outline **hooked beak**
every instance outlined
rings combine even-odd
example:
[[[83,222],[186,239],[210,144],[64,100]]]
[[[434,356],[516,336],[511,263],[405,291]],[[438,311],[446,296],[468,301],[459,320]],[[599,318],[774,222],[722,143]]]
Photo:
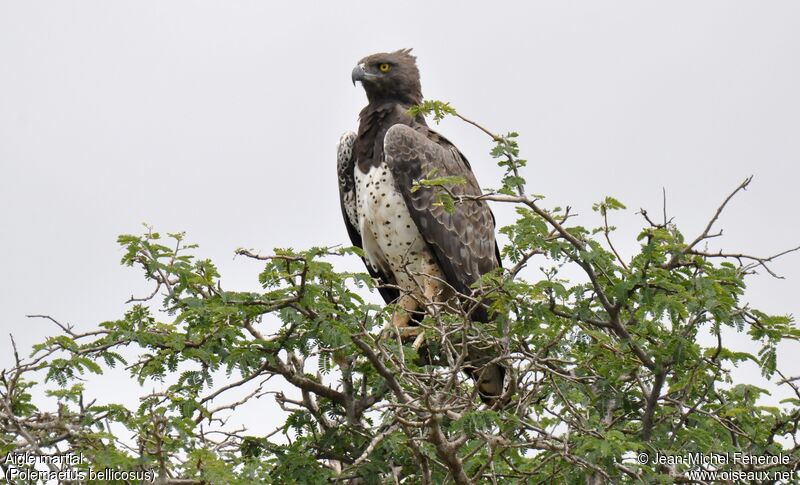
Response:
[[[357,81],[363,81],[367,76],[367,74],[363,67],[363,64],[359,64],[352,70],[351,77],[354,86]]]

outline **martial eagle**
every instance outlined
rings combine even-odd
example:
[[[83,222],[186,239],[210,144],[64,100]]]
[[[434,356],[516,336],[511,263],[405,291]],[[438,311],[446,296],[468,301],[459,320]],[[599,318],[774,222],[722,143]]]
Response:
[[[453,296],[453,291],[470,295],[472,285],[484,274],[500,266],[500,257],[494,234],[495,224],[493,214],[485,201],[467,200],[456,204],[453,211],[446,210],[434,188],[411,188],[421,179],[437,177],[459,177],[464,181],[449,188],[455,195],[472,196],[480,195],[481,191],[468,161],[452,143],[428,127],[423,117],[409,115],[409,108],[422,102],[420,79],[415,57],[407,49],[388,53],[380,53],[363,58],[352,71],[353,84],[359,81],[367,94],[368,104],[360,113],[358,133],[348,132],[342,136],[337,147],[337,164],[341,206],[345,224],[353,245],[362,248],[368,271],[384,285],[379,290],[387,303],[394,303],[404,310],[395,314],[391,323],[401,332],[412,335],[415,316],[425,312],[424,302],[445,302]],[[488,362],[492,359],[483,352],[472,351],[468,363],[470,372],[484,401],[491,402],[503,393],[504,367]],[[485,308],[477,308],[472,314],[472,321],[485,322],[489,319]]]

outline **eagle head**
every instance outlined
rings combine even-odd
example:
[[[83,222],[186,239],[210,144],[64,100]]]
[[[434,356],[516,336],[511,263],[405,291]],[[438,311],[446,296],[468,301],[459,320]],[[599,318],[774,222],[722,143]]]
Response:
[[[402,49],[389,53],[378,53],[362,58],[352,72],[352,79],[353,83],[360,80],[370,102],[393,101],[400,102],[404,104],[421,104],[422,98],[419,72],[416,63],[416,58],[410,54],[411,49]]]

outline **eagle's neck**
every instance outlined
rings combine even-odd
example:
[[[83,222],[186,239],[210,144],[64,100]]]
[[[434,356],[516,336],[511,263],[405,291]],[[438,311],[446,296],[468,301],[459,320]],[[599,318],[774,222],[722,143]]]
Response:
[[[371,89],[365,89],[369,105],[396,104],[412,106],[421,103],[423,98],[418,85],[417,87],[411,89],[404,93],[386,93],[382,91],[378,91]]]
[[[396,124],[402,124],[414,127],[426,127],[425,119],[420,115],[412,118],[408,113],[409,108],[417,103],[406,103],[394,101],[372,103],[371,101],[359,114],[359,129],[355,147],[356,163],[359,170],[363,173],[367,173],[371,167],[377,166],[384,161],[384,150],[383,141],[386,133],[390,127]]]

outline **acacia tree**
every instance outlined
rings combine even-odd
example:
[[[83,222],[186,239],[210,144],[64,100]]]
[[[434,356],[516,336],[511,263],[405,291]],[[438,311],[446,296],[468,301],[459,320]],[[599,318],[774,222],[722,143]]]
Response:
[[[85,462],[73,466],[84,469],[152,470],[161,484],[342,483],[635,483],[712,482],[714,476],[694,474],[705,471],[750,472],[742,477],[768,480],[766,473],[797,471],[800,455],[797,443],[800,395],[796,380],[776,367],[777,344],[800,337],[790,317],[764,313],[741,301],[746,278],[760,269],[777,277],[769,265],[779,255],[761,257],[706,249],[709,240],[721,234],[714,226],[729,200],[751,182],[745,179],[720,205],[700,235],[687,239],[667,217],[657,222],[643,209],[638,254],[625,261],[613,247],[611,213],[626,207],[610,196],[595,205],[598,224],[591,229],[572,224],[570,209],[549,208],[525,189],[515,132],[499,136],[458,115],[447,103],[427,102],[415,109],[437,121],[450,114],[481,128],[495,143],[491,153],[506,171],[500,187],[479,198],[516,206],[516,222],[500,229],[510,242],[501,250],[507,267],[484,277],[472,295],[461,295],[463,304],[443,308],[426,301],[425,344],[418,352],[395,336],[379,337],[396,308],[368,303],[364,295],[377,284],[366,274],[336,271],[337,260],[361,256],[356,248],[281,249],[266,257],[241,248],[236,253],[262,266],[259,291],[228,290],[212,261],[197,258],[197,246],[187,243],[183,234],[162,235],[153,231],[120,237],[125,265],[139,267],[155,288],[147,298],[133,298],[123,317],[83,333],[50,317],[59,331],[23,357],[14,345],[15,365],[0,372],[0,456],[22,451],[40,455],[80,452]],[[468,347],[489,346],[508,371],[503,405],[485,406],[463,370]],[[270,434],[256,435],[226,427],[225,420],[244,403],[258,400],[266,411],[273,399],[287,415],[282,425]],[[82,384],[118,365],[143,389],[138,408],[132,409]],[[794,395],[777,406],[763,405],[759,399],[768,390],[736,382],[730,368],[747,360],[760,366],[767,387],[787,386]],[[686,456],[690,453],[780,457],[780,463],[705,462],[698,464],[656,463],[656,456]],[[446,208],[464,201],[448,189],[459,180],[430,178],[419,182],[418,190],[436,191]],[[489,325],[473,325],[468,317],[472,307],[488,303],[495,318]],[[752,353],[727,349],[724,337],[735,332],[752,338]],[[56,409],[47,409],[31,397],[42,388],[59,401]],[[266,392],[264,383],[273,377],[284,381],[282,392]],[[568,267],[576,267],[584,278],[571,282],[559,276]],[[697,342],[700,335],[712,336],[715,344],[707,346]],[[535,264],[542,272],[521,274],[524,267]],[[277,332],[266,331],[273,321],[281,321]]]

